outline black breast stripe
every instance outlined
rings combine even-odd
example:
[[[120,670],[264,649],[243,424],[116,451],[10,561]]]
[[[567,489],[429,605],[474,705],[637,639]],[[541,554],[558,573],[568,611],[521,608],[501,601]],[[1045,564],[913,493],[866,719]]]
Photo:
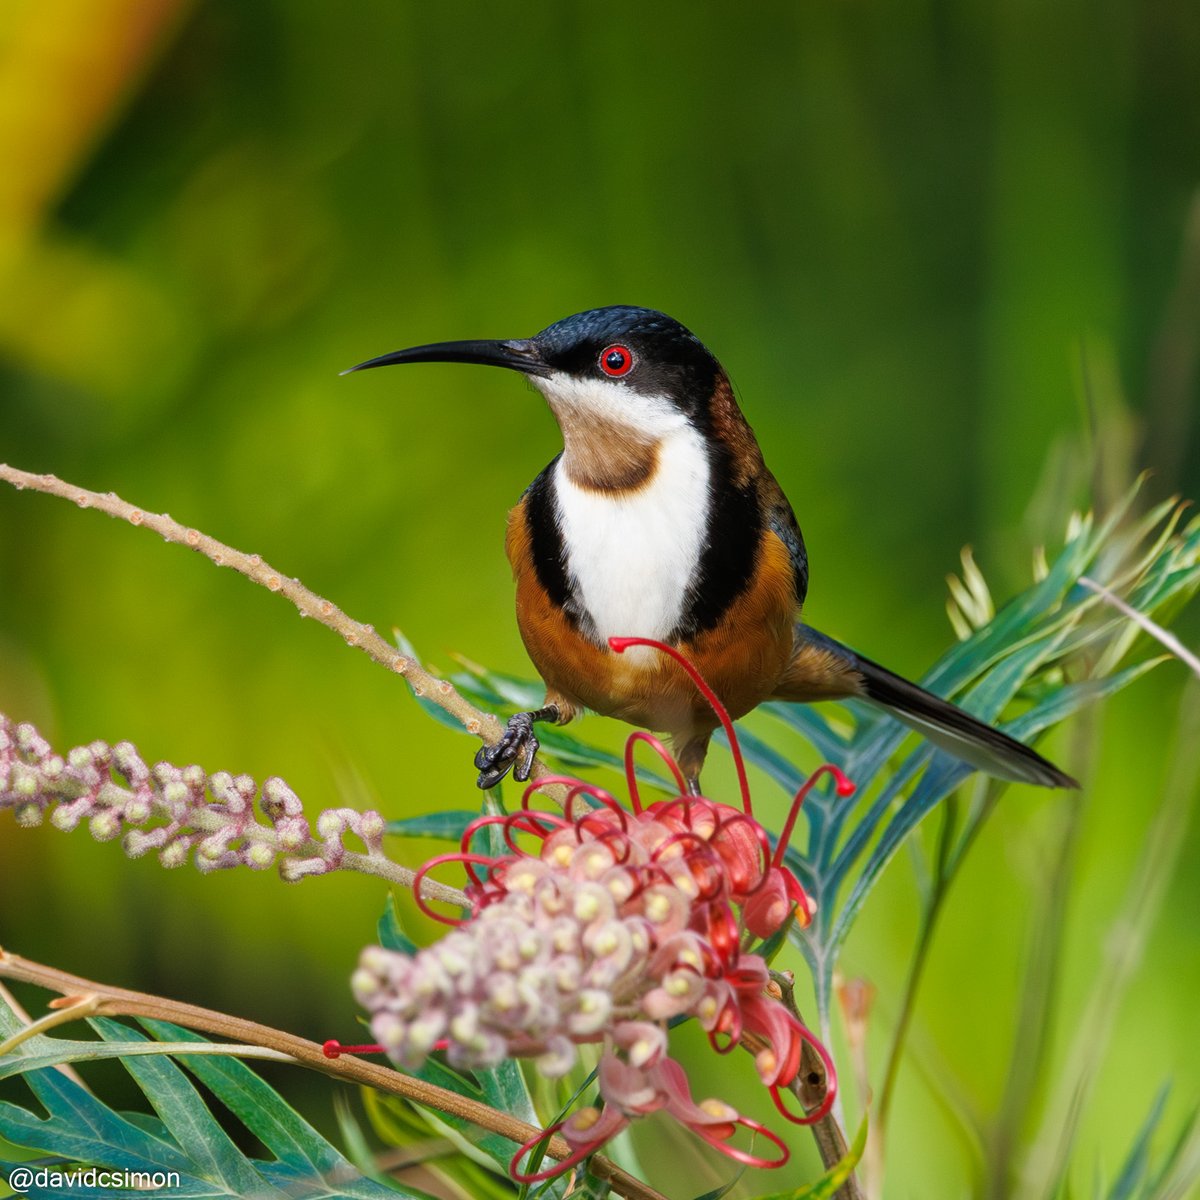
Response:
[[[695,636],[717,626],[729,607],[751,582],[757,563],[763,524],[763,518],[755,482],[741,488],[733,485],[728,452],[721,443],[710,443],[710,495],[707,537],[687,599],[679,626],[671,635],[671,640]]]
[[[567,556],[560,525],[553,475],[561,454],[542,471],[526,490],[524,509],[536,575],[552,602],[561,609],[571,624],[594,637],[590,619],[576,598],[567,569]]]
[[[526,489],[524,512],[529,534],[535,570],[539,581],[556,605],[565,608],[571,600],[565,562],[565,550],[556,510],[552,473],[560,455],[553,460]]]

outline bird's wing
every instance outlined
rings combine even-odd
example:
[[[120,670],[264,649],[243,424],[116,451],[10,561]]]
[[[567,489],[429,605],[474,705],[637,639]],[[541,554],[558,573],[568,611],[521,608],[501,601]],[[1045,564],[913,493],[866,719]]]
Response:
[[[807,553],[802,534],[792,509],[784,493],[771,473],[764,468],[760,489],[760,498],[768,527],[781,540],[788,551],[792,566],[795,585],[797,609],[803,604],[807,593],[809,572]]]

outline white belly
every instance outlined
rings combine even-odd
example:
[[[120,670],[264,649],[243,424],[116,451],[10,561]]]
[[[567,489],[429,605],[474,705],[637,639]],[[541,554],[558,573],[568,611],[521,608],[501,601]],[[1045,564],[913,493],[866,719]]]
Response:
[[[700,434],[686,425],[671,432],[660,445],[656,472],[641,490],[615,494],[583,489],[571,481],[560,459],[554,473],[568,576],[601,641],[615,635],[664,639],[680,622],[688,589],[694,578],[704,548],[710,502],[708,460]]]

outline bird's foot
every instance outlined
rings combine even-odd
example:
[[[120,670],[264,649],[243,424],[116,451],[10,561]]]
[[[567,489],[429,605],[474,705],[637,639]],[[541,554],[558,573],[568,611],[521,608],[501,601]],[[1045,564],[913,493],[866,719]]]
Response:
[[[493,745],[481,747],[474,757],[474,765],[480,770],[476,786],[485,790],[495,786],[511,769],[515,780],[522,783],[528,780],[540,744],[534,731],[534,721],[547,719],[558,720],[558,709],[551,705],[537,711],[517,713],[508,720],[506,728],[498,742]]]

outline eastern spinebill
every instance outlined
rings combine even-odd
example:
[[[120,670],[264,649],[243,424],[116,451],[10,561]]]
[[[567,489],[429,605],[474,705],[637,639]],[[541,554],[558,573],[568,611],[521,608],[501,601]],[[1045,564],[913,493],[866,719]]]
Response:
[[[669,735],[675,756],[694,792],[717,717],[685,673],[665,655],[645,647],[614,653],[609,637],[646,637],[671,644],[696,665],[735,719],[767,700],[806,702],[857,697],[881,706],[939,747],[994,776],[1051,787],[1078,787],[1074,780],[1031,748],[798,620],[810,581],[806,548],[795,516],[737,403],[726,371],[700,340],[672,317],[639,306],[609,306],[566,317],[529,339],[458,341],[419,346],[376,357],[350,370],[419,362],[465,362],[509,368],[523,374],[545,398],[563,436],[563,451],[535,478],[508,517],[506,551],[516,580],[516,618],[524,644],[547,689],[543,708],[512,716],[500,741],[476,754],[479,787],[493,787],[512,767],[517,780],[527,780],[538,745],[534,722],[567,723],[585,708]]]

